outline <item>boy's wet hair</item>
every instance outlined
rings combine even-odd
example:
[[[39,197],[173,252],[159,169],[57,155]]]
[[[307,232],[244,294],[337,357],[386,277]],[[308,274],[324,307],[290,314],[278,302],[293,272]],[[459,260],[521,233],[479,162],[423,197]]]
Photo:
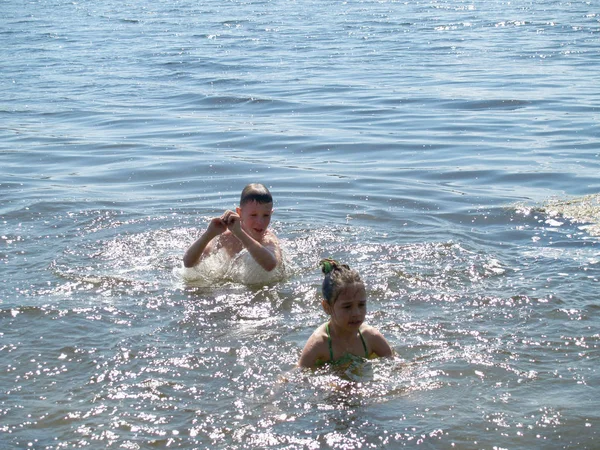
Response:
[[[329,305],[333,306],[340,292],[347,284],[358,283],[363,284],[363,283],[357,271],[352,269],[346,264],[341,264],[335,260],[328,258],[320,261],[322,271],[325,275],[322,286],[322,292],[325,299]]]
[[[247,185],[243,190],[241,194],[240,201],[240,208],[247,203],[255,201],[260,204],[264,204],[273,203],[273,199],[271,194],[269,190],[263,184],[257,183],[253,183]]]

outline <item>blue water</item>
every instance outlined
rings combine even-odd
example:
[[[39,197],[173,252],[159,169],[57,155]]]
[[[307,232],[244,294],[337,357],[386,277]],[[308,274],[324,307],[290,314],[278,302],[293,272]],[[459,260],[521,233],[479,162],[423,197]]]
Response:
[[[0,2],[0,401],[0,448],[400,448],[464,449],[598,448],[600,228],[600,9],[594,2],[574,1],[253,1],[5,1]],[[233,278],[189,283],[181,274],[181,255],[214,216],[236,205],[242,187],[249,182],[264,182],[275,196],[274,227],[286,255],[286,276],[274,282],[245,284]],[[364,379],[350,380],[330,372],[302,373],[294,368],[307,337],[326,318],[320,309],[318,260],[327,255],[345,261],[362,274],[369,294],[369,322],[384,334],[398,355],[393,360],[375,361]]]

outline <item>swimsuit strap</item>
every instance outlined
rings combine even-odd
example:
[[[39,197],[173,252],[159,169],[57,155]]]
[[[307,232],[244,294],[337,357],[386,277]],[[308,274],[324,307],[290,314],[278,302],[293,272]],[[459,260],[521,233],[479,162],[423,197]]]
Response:
[[[330,334],[329,323],[327,323],[326,327],[326,331],[328,339],[329,350],[330,356],[330,361],[332,361],[334,360],[333,356],[332,343],[331,335]]]
[[[368,360],[369,356],[366,343],[361,332],[360,333],[360,329],[358,332],[362,342],[364,350],[365,350],[365,356]]]
[[[329,323],[327,323],[326,326],[326,331],[328,339],[328,343],[330,356],[330,361],[334,360],[333,356],[332,343],[331,335],[330,334]],[[367,346],[364,338],[360,330],[358,332],[363,345],[363,347],[365,352],[365,356],[368,360],[369,356]]]

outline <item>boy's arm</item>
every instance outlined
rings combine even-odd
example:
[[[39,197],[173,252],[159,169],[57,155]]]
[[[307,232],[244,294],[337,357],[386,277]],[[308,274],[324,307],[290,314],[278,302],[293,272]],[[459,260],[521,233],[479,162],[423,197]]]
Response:
[[[275,269],[279,262],[279,257],[278,259],[279,251],[278,247],[272,243],[264,245],[255,240],[244,231],[242,229],[239,234],[234,234],[248,251],[256,262],[267,271],[271,271]]]
[[[183,263],[186,268],[194,267],[199,261],[205,251],[210,248],[209,245],[213,239],[225,231],[226,227],[221,218],[219,217],[212,219],[206,231],[188,248],[183,257]]]
[[[228,227],[232,233],[242,244],[245,247],[256,262],[267,271],[271,271],[275,269],[279,263],[281,258],[279,246],[276,237],[272,236],[265,237],[266,241],[264,245],[257,241],[245,232],[241,227],[240,220],[238,215],[231,214],[228,219],[229,223]]]

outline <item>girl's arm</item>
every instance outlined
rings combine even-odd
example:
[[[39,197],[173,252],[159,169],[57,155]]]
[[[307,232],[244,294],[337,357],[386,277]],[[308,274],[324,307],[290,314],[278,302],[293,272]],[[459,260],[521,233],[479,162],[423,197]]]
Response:
[[[303,350],[297,365],[302,368],[315,368],[318,360],[327,358],[326,353],[325,355],[323,349],[326,345],[322,337],[321,338],[318,328],[311,336],[308,340]]]

